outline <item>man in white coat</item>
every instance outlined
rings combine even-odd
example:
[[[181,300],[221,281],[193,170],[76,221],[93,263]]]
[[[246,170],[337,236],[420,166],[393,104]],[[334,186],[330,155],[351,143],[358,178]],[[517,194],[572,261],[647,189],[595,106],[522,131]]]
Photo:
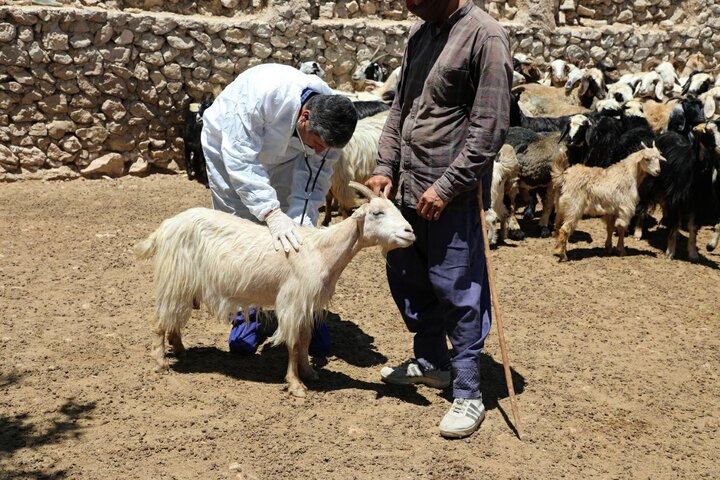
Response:
[[[213,208],[234,214],[243,218],[266,224],[276,249],[301,249],[302,238],[297,226],[315,226],[330,183],[333,165],[339,157],[340,150],[351,138],[357,122],[357,114],[351,101],[342,95],[334,95],[330,87],[317,76],[305,74],[292,67],[278,64],[264,64],[249,69],[241,74],[224,90],[204,113],[201,140],[206,163]],[[250,310],[250,322],[246,322],[241,312],[235,320],[229,341],[231,352],[253,353],[258,345],[258,330],[254,311]],[[325,325],[314,331],[310,354],[328,354],[330,340]]]

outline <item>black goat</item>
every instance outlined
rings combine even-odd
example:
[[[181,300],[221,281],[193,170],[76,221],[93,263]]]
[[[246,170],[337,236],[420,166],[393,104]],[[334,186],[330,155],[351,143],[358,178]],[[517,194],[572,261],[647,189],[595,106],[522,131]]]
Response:
[[[696,126],[706,122],[702,100],[694,96],[687,96],[680,99],[680,102],[673,109],[669,117],[667,130],[683,134],[692,140],[692,129]]]
[[[639,187],[640,201],[637,209],[641,218],[659,205],[663,211],[663,223],[668,229],[666,256],[675,258],[677,232],[687,224],[688,237],[688,258],[692,261],[697,261],[699,257],[696,244],[697,230],[702,224],[707,223],[713,218],[717,219],[717,207],[713,192],[712,159],[697,137],[693,142],[686,136],[676,132],[666,132],[657,137],[656,144],[666,161],[662,164],[660,175],[656,177],[648,177]],[[639,220],[636,229],[636,238],[640,237],[642,225]]]
[[[390,109],[390,105],[382,101],[374,101],[356,101],[352,102],[356,110],[358,115],[358,119],[369,117]]]
[[[196,180],[207,187],[208,183],[206,168],[206,163],[203,152],[201,142],[201,134],[203,123],[202,116],[205,110],[212,105],[212,101],[207,100],[199,103],[191,103],[188,107],[185,117],[184,142],[184,150],[185,166],[189,180]]]

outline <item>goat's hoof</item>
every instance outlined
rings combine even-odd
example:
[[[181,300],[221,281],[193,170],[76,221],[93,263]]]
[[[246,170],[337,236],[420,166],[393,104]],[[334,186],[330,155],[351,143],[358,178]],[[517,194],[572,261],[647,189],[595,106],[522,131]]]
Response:
[[[526,220],[531,220],[533,219],[535,215],[534,211],[528,210],[526,209],[523,213],[523,218]]]
[[[551,236],[552,233],[548,227],[542,227],[540,232],[540,236],[543,238],[547,238]]]
[[[166,359],[162,361],[158,361],[158,365],[156,366],[155,371],[157,373],[165,373],[169,371],[170,367],[170,362]]]
[[[642,240],[642,232],[637,233],[637,232],[633,234],[634,239],[638,241]]]
[[[619,256],[621,257],[625,257],[626,255],[626,251],[625,249],[621,249],[620,251],[619,249]]]
[[[300,384],[295,384],[297,385],[289,385],[288,387],[288,391],[291,395],[299,398],[303,398],[307,396],[307,389],[304,385]]]
[[[525,239],[525,235],[523,231],[518,229],[516,230],[510,230],[508,234],[509,238],[516,241],[520,241]]]
[[[710,243],[709,242],[706,246],[706,250],[709,252],[713,252],[716,247],[717,246]]]
[[[691,262],[696,263],[700,261],[700,257],[698,253],[693,253],[695,254],[689,254],[688,257]]]

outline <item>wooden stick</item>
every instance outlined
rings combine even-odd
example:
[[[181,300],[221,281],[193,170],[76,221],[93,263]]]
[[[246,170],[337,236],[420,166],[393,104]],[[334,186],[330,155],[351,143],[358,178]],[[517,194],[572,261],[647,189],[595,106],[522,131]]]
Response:
[[[504,334],[504,329],[495,284],[494,271],[491,259],[487,225],[484,210],[482,195],[482,185],[478,182],[478,204],[480,211],[480,216],[484,242],[484,249],[489,280],[494,318],[497,328],[500,348],[507,386],[511,404],[511,408],[516,431],[519,439],[522,439],[520,421],[516,399],[513,385],[511,372]]]

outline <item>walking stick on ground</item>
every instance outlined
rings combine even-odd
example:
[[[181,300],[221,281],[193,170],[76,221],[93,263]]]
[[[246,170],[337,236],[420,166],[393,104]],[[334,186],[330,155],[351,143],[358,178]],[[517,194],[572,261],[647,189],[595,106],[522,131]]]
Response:
[[[510,399],[514,423],[518,438],[522,440],[520,421],[509,362],[504,334],[503,323],[498,301],[493,268],[489,244],[488,233],[482,196],[482,185],[479,181],[477,196],[484,242],[484,249],[489,280],[494,318],[497,328],[499,343],[505,375],[507,387]]]

